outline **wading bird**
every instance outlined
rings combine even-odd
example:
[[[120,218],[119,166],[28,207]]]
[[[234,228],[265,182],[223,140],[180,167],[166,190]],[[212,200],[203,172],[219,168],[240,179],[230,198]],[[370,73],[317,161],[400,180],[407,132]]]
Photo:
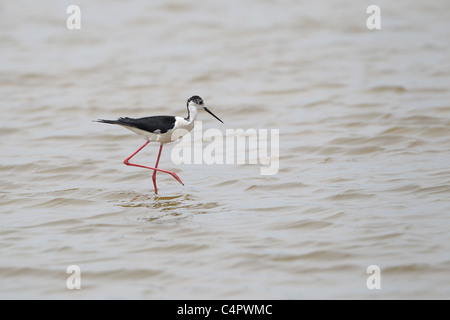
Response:
[[[203,109],[218,120],[223,123],[223,121],[213,114],[209,109],[205,107],[203,99],[198,96],[193,96],[187,100],[187,106],[188,114],[186,118],[178,116],[154,116],[139,118],[122,117],[115,120],[106,120],[100,119],[95,121],[103,123],[120,125],[146,138],[146,142],[132,154],[124,160],[124,164],[153,170],[154,172],[152,176],[153,183],[156,195],[158,192],[156,181],[156,175],[157,171],[167,173],[171,175],[180,183],[184,185],[180,178],[173,172],[158,168],[160,158],[163,145],[170,142],[174,142],[193,129],[198,110]],[[128,161],[152,141],[160,143],[159,151],[156,162],[155,167],[151,167],[132,163]],[[171,134],[178,129],[184,129],[181,134]]]

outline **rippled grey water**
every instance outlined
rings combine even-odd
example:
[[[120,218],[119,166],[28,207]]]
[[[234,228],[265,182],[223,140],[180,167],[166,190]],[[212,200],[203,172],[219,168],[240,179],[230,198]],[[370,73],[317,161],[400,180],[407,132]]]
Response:
[[[367,4],[350,1],[211,1],[195,4],[188,1],[81,1],[81,30],[66,29],[68,1],[42,1],[33,5],[26,1],[0,3],[0,95],[1,171],[0,208],[0,298],[271,298],[275,299],[328,298],[396,299],[401,298],[449,298],[450,124],[450,57],[448,2],[378,1],[381,11],[381,30],[366,29]],[[185,115],[185,99],[197,93],[226,124],[222,125],[204,112],[199,117],[205,129],[280,129],[279,173],[269,176],[260,176],[260,165],[172,164],[170,144],[163,151],[160,167],[177,172],[185,184],[184,188],[169,176],[158,175],[159,196],[154,196],[150,171],[124,166],[121,161],[142,144],[142,139],[122,128],[93,123],[92,119],[165,114]],[[67,266],[76,264],[81,270],[81,290],[67,290]],[[381,290],[369,290],[366,284],[369,265],[381,267]],[[153,165],[158,147],[152,144],[135,158],[141,163]]]

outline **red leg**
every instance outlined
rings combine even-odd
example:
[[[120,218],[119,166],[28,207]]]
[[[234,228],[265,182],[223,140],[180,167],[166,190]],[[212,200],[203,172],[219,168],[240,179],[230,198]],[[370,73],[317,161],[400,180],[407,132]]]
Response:
[[[153,184],[154,184],[155,194],[157,194],[156,176],[157,171],[155,170],[152,176]],[[160,158],[162,150],[163,144],[161,144],[160,147],[157,159],[155,166],[155,168],[157,168],[159,163]]]
[[[162,149],[162,143],[161,145],[158,156],[155,168],[132,163],[128,161],[133,157],[147,145],[151,142],[148,139],[142,146],[131,155],[127,158],[124,160],[124,164],[129,166],[133,166],[154,170],[153,179],[154,184],[155,188],[155,193],[157,193],[156,184],[156,171],[160,171],[172,175],[180,184],[184,185],[180,178],[173,172],[157,168],[159,161]]]

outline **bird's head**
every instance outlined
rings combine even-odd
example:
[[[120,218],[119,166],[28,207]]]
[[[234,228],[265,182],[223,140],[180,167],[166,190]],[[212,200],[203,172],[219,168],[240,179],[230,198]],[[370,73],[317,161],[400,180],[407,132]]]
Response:
[[[188,111],[190,108],[194,108],[197,110],[202,109],[209,113],[210,114],[218,120],[223,123],[223,121],[221,120],[210,111],[204,104],[204,102],[202,98],[196,95],[191,97],[187,100],[187,105]]]

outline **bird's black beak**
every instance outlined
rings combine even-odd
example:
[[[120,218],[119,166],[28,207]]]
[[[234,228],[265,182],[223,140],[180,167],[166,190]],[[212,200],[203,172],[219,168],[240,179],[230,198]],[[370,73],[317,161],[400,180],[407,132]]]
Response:
[[[224,122],[221,120],[216,116],[208,109],[205,107],[203,107],[205,111],[212,115],[214,117],[222,123]]]

